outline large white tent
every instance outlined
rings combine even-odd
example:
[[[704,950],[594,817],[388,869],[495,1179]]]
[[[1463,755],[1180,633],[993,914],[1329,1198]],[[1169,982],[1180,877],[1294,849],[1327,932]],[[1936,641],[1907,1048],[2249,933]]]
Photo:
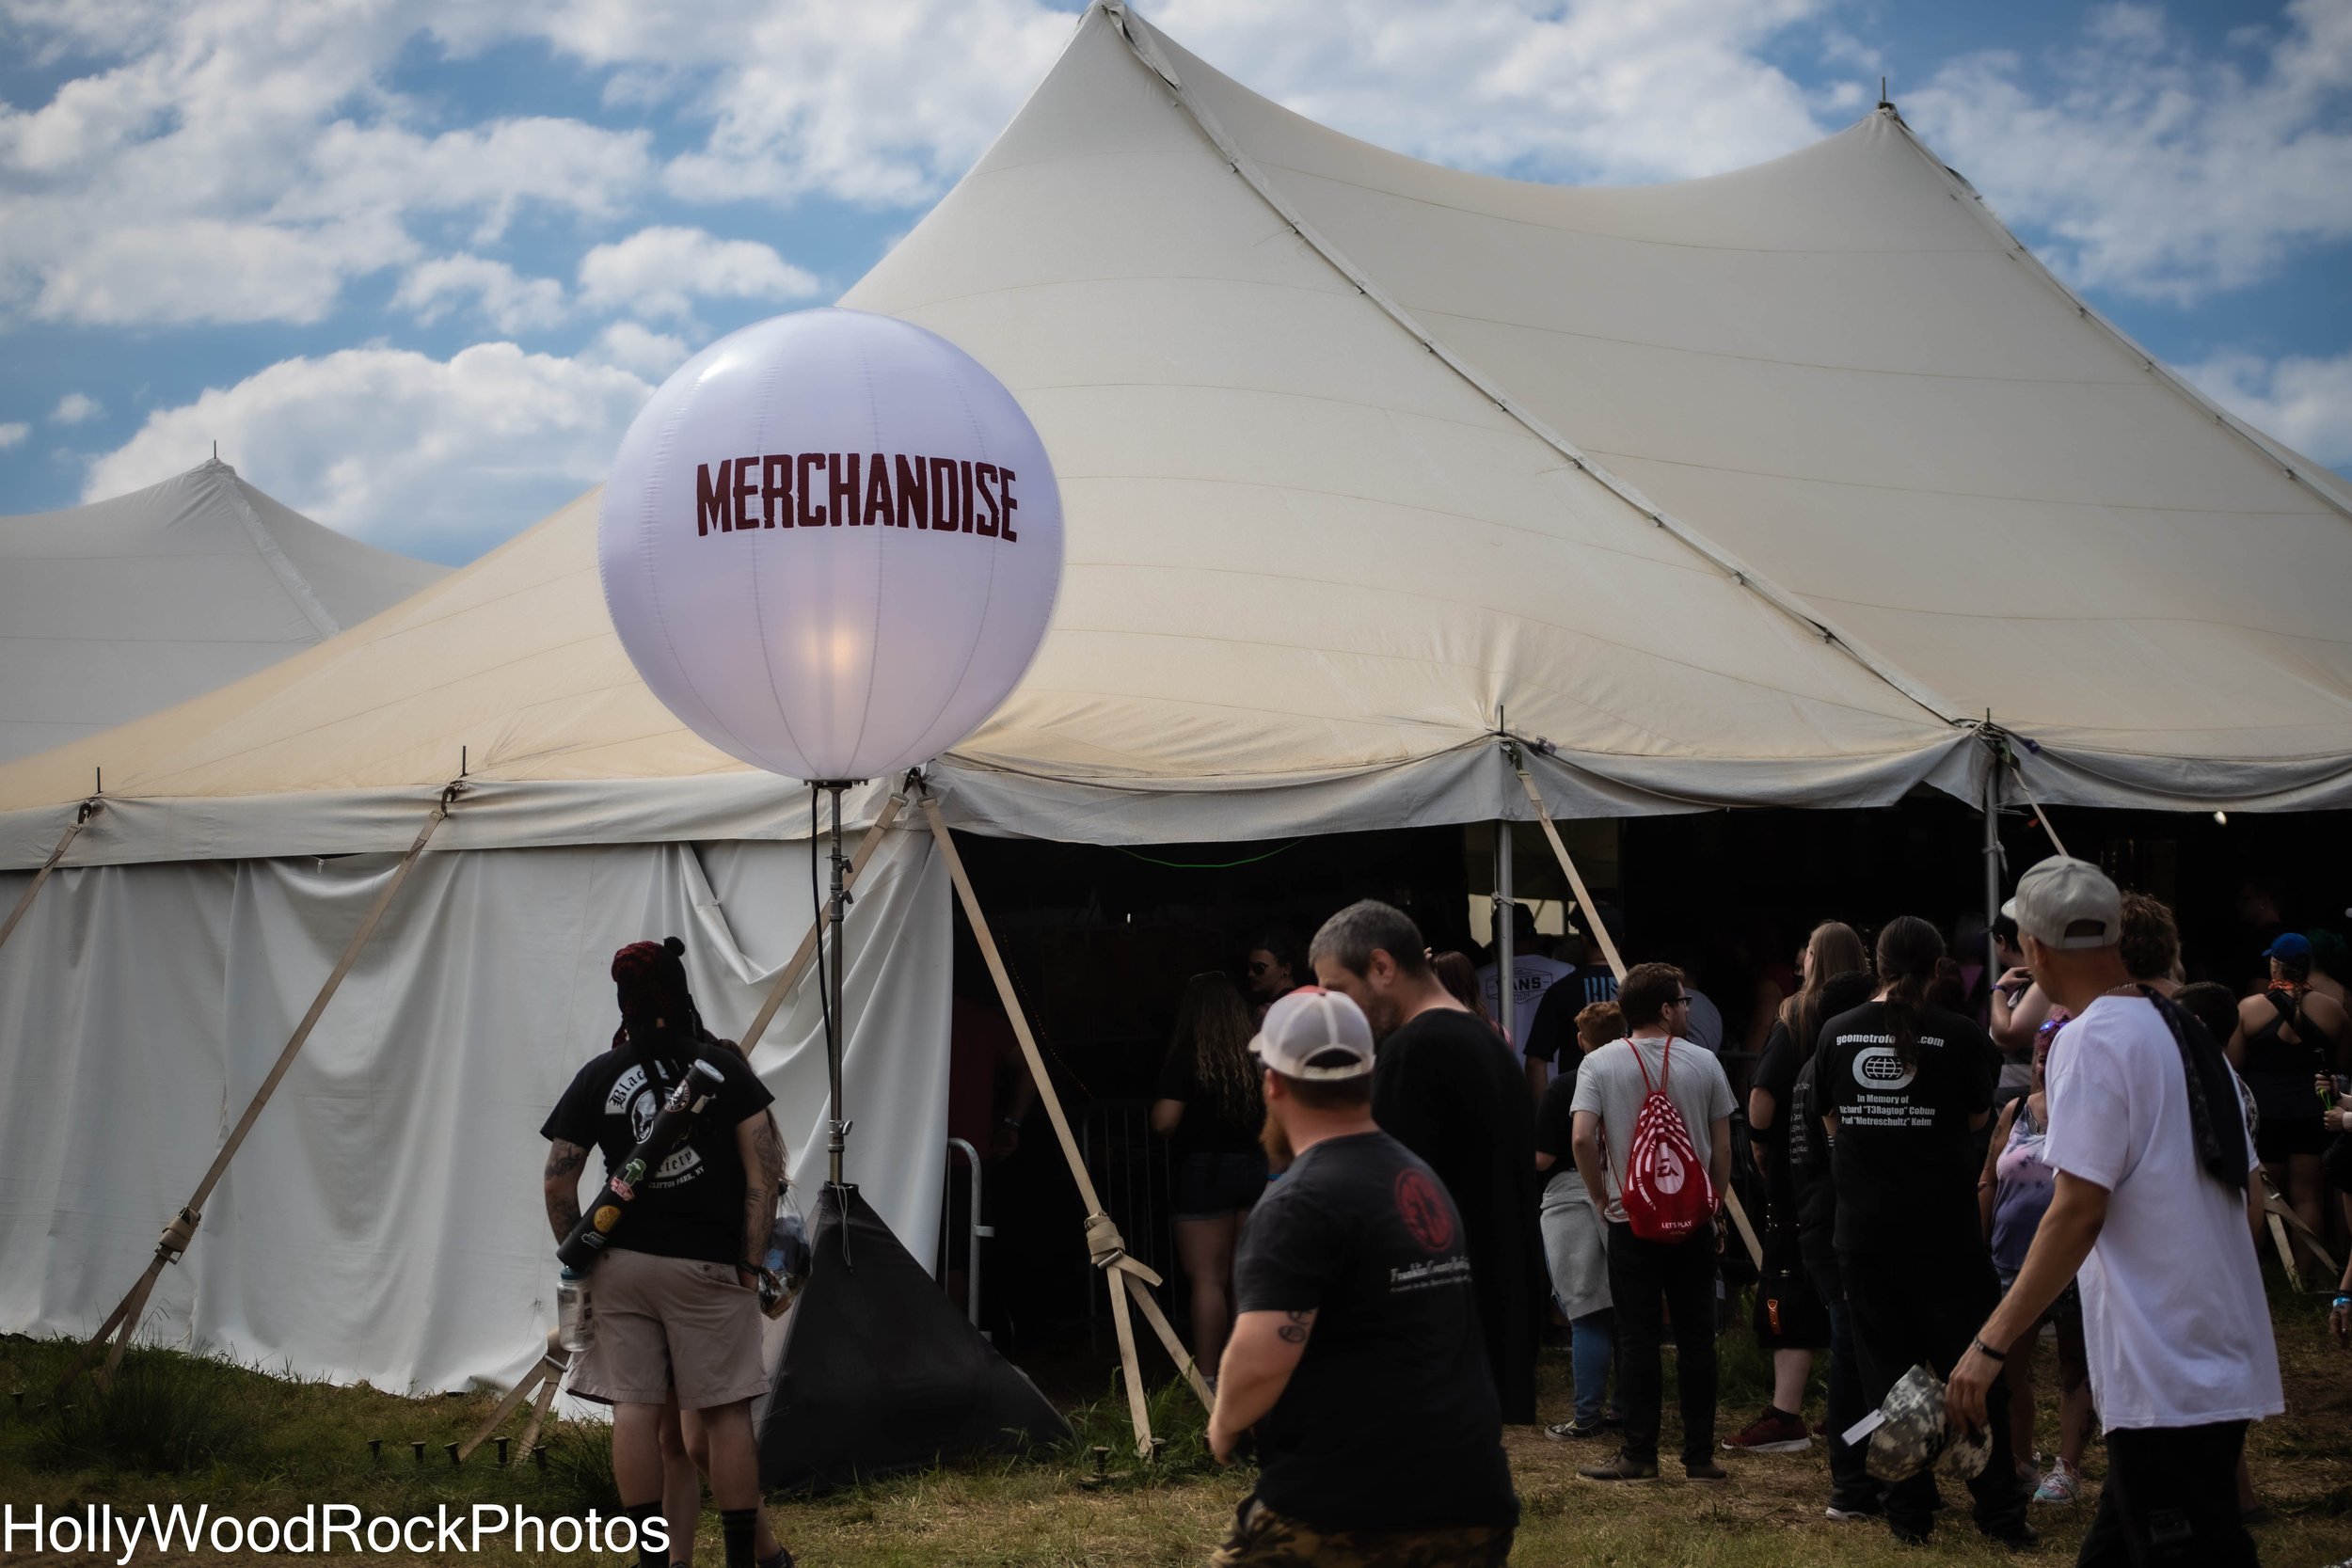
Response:
[[[2055,283],[1890,112],[1757,169],[1650,190],[1562,190],[1438,170],[1320,129],[1224,78],[1118,6],[1097,5],[1027,105],[967,178],[844,300],[943,332],[1016,390],[1052,451],[1065,499],[1070,564],[1052,630],[1026,681],[991,724],[931,770],[951,821],[977,832],[1110,843],[1246,838],[1528,816],[1497,731],[1517,735],[1550,810],[1564,816],[1887,802],[1922,784],[1981,800],[1987,710],[2045,800],[2289,809],[2352,798],[2352,648],[2335,607],[2352,582],[2352,525],[2338,481],[2201,402]],[[613,943],[691,915],[712,1025],[731,1033],[805,921],[806,797],[704,746],[652,700],[623,657],[597,596],[592,495],[381,617],[183,706],[0,771],[0,867],[38,865],[104,767],[108,794],[0,960],[0,1071],[24,1085],[0,1115],[0,1325],[87,1328],[131,1274],[341,940],[289,927],[352,905],[465,764],[469,785],[398,911],[208,1215],[177,1319],[215,1340],[350,1374],[435,1384],[518,1370],[547,1272],[531,1192],[532,1128],[608,1009],[599,967]],[[922,1255],[940,1176],[946,889],[923,838],[896,832],[853,915],[852,1174]],[[363,1345],[385,1303],[303,1287],[299,1269],[353,1225],[352,1278],[399,1245],[410,1319],[492,1326]],[[815,1004],[804,1000],[755,1059],[796,1110],[795,1150],[814,1145]],[[309,1316],[297,1325],[246,1316],[256,1291],[293,1287]],[[176,1080],[118,1085],[125,1065],[177,1052]],[[407,1230],[370,1207],[387,1188],[418,1196]],[[497,1115],[449,1097],[490,1072]]]
[[[225,463],[211,459],[182,474],[134,493],[53,513],[0,518],[0,764],[92,735],[226,684],[373,615],[443,575],[447,568],[373,548],[304,517],[244,481]]]

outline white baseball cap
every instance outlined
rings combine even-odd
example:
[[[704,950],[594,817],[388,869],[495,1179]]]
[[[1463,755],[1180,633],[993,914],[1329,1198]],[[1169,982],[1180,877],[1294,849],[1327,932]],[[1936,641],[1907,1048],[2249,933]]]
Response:
[[[1259,1033],[1248,1047],[1267,1067],[1288,1078],[1308,1081],[1333,1081],[1362,1077],[1374,1069],[1375,1044],[1369,1022],[1358,1006],[1345,995],[1311,985],[1290,991],[1270,1006]],[[1309,1066],[1311,1058],[1332,1052],[1347,1053],[1349,1061]]]
[[[2091,949],[2117,945],[2122,940],[2122,896],[2114,882],[2090,863],[2064,856],[2052,856],[2036,864],[2022,876],[2015,895],[2003,906],[2002,912],[2016,921],[2020,931],[2057,950]]]

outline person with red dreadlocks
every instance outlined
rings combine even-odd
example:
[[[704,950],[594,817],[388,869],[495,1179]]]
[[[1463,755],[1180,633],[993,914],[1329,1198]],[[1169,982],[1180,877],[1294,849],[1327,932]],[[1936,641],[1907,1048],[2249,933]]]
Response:
[[[579,1180],[590,1147],[602,1150],[608,1173],[624,1164],[670,1094],[698,1061],[717,1069],[724,1085],[677,1147],[638,1183],[591,1278],[596,1330],[573,1374],[572,1390],[613,1406],[612,1465],[625,1510],[638,1527],[639,1568],[668,1568],[671,1544],[662,1517],[664,1408],[675,1399],[690,1446],[707,1451],[711,1488],[720,1511],[728,1568],[790,1568],[790,1554],[779,1547],[766,1564],[755,1561],[760,1499],[751,1403],[765,1388],[757,1279],[784,1167],[784,1148],[767,1109],[772,1098],[739,1053],[705,1030],[688,986],[679,938],[621,947],[611,965],[622,1018],[612,1047],[583,1065],[540,1130],[552,1146],[542,1180],[548,1217],[560,1242],[579,1221]]]

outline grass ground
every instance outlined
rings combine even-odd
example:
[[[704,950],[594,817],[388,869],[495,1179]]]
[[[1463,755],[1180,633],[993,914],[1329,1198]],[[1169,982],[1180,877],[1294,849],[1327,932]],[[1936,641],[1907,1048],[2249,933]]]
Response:
[[[135,1354],[108,1402],[39,1408],[64,1368],[71,1346],[12,1338],[0,1342],[0,1498],[17,1508],[200,1503],[235,1514],[287,1513],[330,1500],[393,1516],[490,1502],[551,1516],[613,1506],[601,1428],[566,1425],[553,1432],[545,1470],[520,1461],[500,1469],[486,1448],[462,1469],[452,1469],[441,1445],[467,1436],[496,1402],[491,1392],[417,1399],[278,1378],[167,1351]],[[1107,1396],[1075,1409],[1076,1439],[1052,1451],[951,1466],[771,1505],[779,1533],[812,1568],[1065,1568],[1201,1563],[1249,1481],[1207,1463],[1197,1408],[1174,1387],[1157,1399],[1157,1427],[1173,1441],[1155,1467],[1126,1458],[1124,1405]],[[1731,1460],[1732,1482],[1704,1489],[1673,1481],[1612,1488],[1578,1481],[1574,1467],[1601,1451],[1516,1430],[1506,1438],[1525,1513],[1514,1561],[1526,1564],[1658,1565],[1661,1568],[1836,1568],[1845,1564],[2012,1561],[1978,1540],[1959,1507],[1928,1550],[1898,1549],[1875,1525],[1830,1525],[1820,1512],[1827,1486],[1825,1452]],[[2316,1568],[2352,1558],[2352,1357],[2327,1341],[2322,1314],[2310,1300],[2281,1300],[2277,1323],[2290,1413],[2255,1428],[2249,1449],[2266,1514],[2256,1533],[2269,1568]],[[1735,1431],[1763,1403],[1764,1362],[1742,1330],[1724,1337],[1721,1430]],[[2071,1561],[2089,1504],[2035,1510],[2049,1562]],[[552,1560],[494,1548],[479,1556],[310,1557],[315,1562],[451,1561],[500,1566]],[[1558,1418],[1568,1403],[1565,1351],[1545,1354],[1543,1408]],[[2041,1444],[2055,1445],[2054,1366],[2044,1343]],[[695,1560],[718,1563],[715,1516],[707,1514]],[[44,1564],[94,1560],[0,1551],[0,1561]],[[218,1561],[218,1557],[140,1553],[138,1563]],[[1096,1478],[1095,1446],[1111,1450],[1105,1475]],[[2095,1443],[2087,1466],[2095,1482],[2105,1465]]]

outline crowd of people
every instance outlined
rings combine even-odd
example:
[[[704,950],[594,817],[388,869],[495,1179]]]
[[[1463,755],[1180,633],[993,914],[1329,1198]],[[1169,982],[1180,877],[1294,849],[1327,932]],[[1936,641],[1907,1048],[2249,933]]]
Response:
[[[2349,1162],[2342,946],[2325,933],[2276,935],[2265,986],[2185,985],[2171,911],[2061,856],[2029,871],[1994,932],[2002,963],[1976,987],[1935,925],[1898,914],[1866,936],[1836,920],[1816,926],[1774,995],[1742,1106],[1684,971],[1656,962],[1612,974],[1593,949],[1565,959],[1524,924],[1511,971],[1429,949],[1405,912],[1369,901],[1332,915],[1297,959],[1279,938],[1252,952],[1251,994],[1213,974],[1221,1023],[1202,1024],[1189,992],[1154,1121],[1181,1137],[1177,1186],[1185,1260],[1232,1276],[1192,1288],[1202,1362],[1220,1374],[1211,1439],[1222,1457],[1255,1434],[1262,1477],[1217,1562],[1502,1562],[1514,1523],[1500,1428],[1538,1421],[1535,1367],[1547,1322],[1566,1325],[1573,1400],[1542,1431],[1597,1450],[1578,1473],[1597,1484],[1651,1480],[1670,1442],[1689,1481],[1723,1483],[1726,1461],[1828,1448],[1827,1515],[1926,1541],[1944,1505],[1931,1469],[1885,1484],[1871,1475],[1864,1420],[1915,1367],[1943,1379],[1949,1428],[1979,1434],[1989,1456],[1967,1483],[1975,1528],[2008,1547],[2035,1547],[2034,1509],[2086,1499],[2085,1449],[2102,1433],[2106,1468],[2081,1562],[2251,1564],[2244,1433],[2283,1407],[2260,1262],[2266,1178],[2322,1236],[2327,1182]],[[1753,1422],[1718,1441],[1717,1349],[1735,1136],[1746,1141],[1760,1251],[1751,1323],[1771,1367],[1769,1402]],[[2040,1458],[2032,1362],[2042,1335],[2055,1338],[2058,1416],[2055,1453]],[[1661,1351],[1674,1343],[1678,1423],[1666,1420]],[[1436,1433],[1458,1478],[1440,1488],[1418,1473],[1438,1448]],[[1474,1344],[1483,1378],[1431,1377]],[[1523,1039],[1506,1037],[1493,1017],[1507,984]],[[1257,1098],[1218,1092],[1241,1062]],[[1826,1385],[1820,1426],[1805,1416],[1816,1372]],[[2336,1331],[2352,1336],[2352,1301],[2338,1301]],[[1238,1156],[1255,1117],[1257,1153]]]
[[[2093,1430],[2105,1434],[2106,1469],[2080,1563],[2251,1565],[2245,1432],[2283,1404],[2257,1247],[2274,1183],[2318,1246],[2332,1181],[2352,1223],[2352,1107],[2343,942],[2325,932],[2273,934],[2259,986],[2185,985],[2171,911],[2064,856],[2029,870],[1993,935],[2005,964],[1974,1017],[1967,976],[1931,923],[1896,914],[1872,934],[1824,921],[1772,990],[1743,1107],[1724,1065],[1724,1022],[1675,964],[1604,967],[1597,942],[1564,960],[1532,928],[1511,970],[1431,949],[1404,911],[1365,900],[1333,914],[1306,944],[1268,932],[1251,945],[1241,974],[1200,973],[1185,984],[1150,1119],[1172,1147],[1174,1224],[1197,1356],[1216,1386],[1208,1441],[1221,1461],[1254,1447],[1260,1478],[1213,1560],[1223,1567],[1486,1568],[1508,1561],[1519,1513],[1502,1431],[1542,1421],[1538,1359],[1553,1314],[1568,1331],[1572,1407],[1543,1433],[1597,1449],[1578,1475],[1604,1485],[1654,1480],[1670,1434],[1687,1481],[1724,1483],[1724,1456],[1769,1459],[1828,1439],[1828,1518],[1881,1521],[1901,1542],[1928,1540],[1943,1505],[1931,1468],[1883,1481],[1867,1457],[1868,1414],[1922,1369],[1942,1381],[1946,1429],[1980,1435],[1987,1458],[1967,1481],[1975,1528],[2001,1545],[2033,1548],[2032,1505],[2075,1502]],[[590,1148],[604,1154],[594,1325],[570,1386],[612,1405],[614,1474],[646,1568],[686,1560],[707,1482],[733,1568],[790,1568],[761,1510],[749,1410],[759,1392],[764,1246],[785,1156],[766,1091],[735,1049],[702,1027],[675,939],[622,948],[612,965],[622,1023],[547,1117],[546,1212],[559,1242],[581,1225],[578,1187]],[[1755,1421],[1718,1443],[1718,1342],[1736,1136],[1746,1138],[1761,1226],[1752,1328],[1771,1359],[1771,1398]],[[2052,1464],[2038,1464],[2032,1359],[2045,1327],[2056,1339],[2060,1420]],[[648,1171],[643,1144],[665,1100],[693,1078],[708,1109]],[[1677,1420],[1668,1432],[1661,1351],[1675,1345]],[[1825,1425],[1804,1416],[1815,1370],[1825,1370]],[[2330,1320],[2352,1340],[2352,1270]],[[1493,1016],[1507,985],[1523,1041]]]

